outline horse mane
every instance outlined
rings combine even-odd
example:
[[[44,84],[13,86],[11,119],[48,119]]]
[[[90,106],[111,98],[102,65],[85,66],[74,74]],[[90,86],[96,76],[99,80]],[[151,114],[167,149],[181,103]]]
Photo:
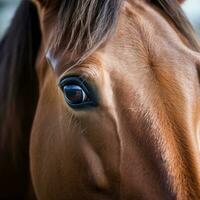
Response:
[[[70,66],[82,60],[93,51],[108,38],[115,26],[116,25],[120,10],[123,0],[72,0],[63,0],[60,2],[59,0],[58,13],[58,17],[56,22],[56,26],[52,33],[52,36],[49,42],[49,49],[56,54],[57,48],[62,48],[62,55],[69,55],[68,60]]]
[[[58,49],[62,49],[63,55],[68,55],[68,59],[69,63],[66,64],[70,66],[82,60],[86,57],[108,38],[114,29],[118,18],[120,14],[120,10],[123,0],[69,0],[64,0],[60,1],[53,1],[54,4],[58,3],[57,8],[55,9],[58,14],[55,27],[52,32],[52,36],[49,41],[49,50],[55,55]],[[181,8],[180,3],[176,0],[147,0],[150,4],[158,8],[174,25],[181,34],[185,37],[189,44],[190,48],[196,51],[200,51],[200,47],[196,38],[195,33],[190,23]]]
[[[33,2],[26,0],[22,0],[22,1],[14,16],[10,26],[0,44],[0,113],[0,177],[1,177],[0,184],[0,198],[2,197],[4,189],[1,188],[11,188],[17,178],[19,182],[15,186],[20,190],[14,189],[18,194],[28,186],[23,182],[27,178],[28,170],[28,150],[30,133],[38,96],[38,82],[35,67],[35,63],[40,45],[41,35],[40,26],[36,7]]]

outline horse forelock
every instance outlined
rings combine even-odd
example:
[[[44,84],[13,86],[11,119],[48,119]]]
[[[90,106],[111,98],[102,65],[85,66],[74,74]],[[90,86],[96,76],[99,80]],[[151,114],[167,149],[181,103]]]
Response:
[[[62,50],[62,55],[69,56],[68,61],[70,65],[82,59],[106,40],[114,28],[116,24],[117,20],[119,16],[120,7],[123,0],[82,0],[78,1],[74,0],[70,1],[66,0],[61,1],[63,2],[59,2],[56,25],[53,29],[48,43],[48,47],[53,53],[58,54],[57,52]]]
[[[51,14],[48,11],[48,16],[54,15],[56,19],[48,42],[47,49],[51,51],[53,55],[58,56],[62,58],[63,56],[68,57],[66,65],[71,66],[78,63],[82,61],[89,55],[97,49],[113,32],[115,28],[119,18],[122,5],[125,0],[82,0],[78,1],[74,0],[71,1],[65,0],[61,1],[54,1],[52,4],[54,8]],[[190,23],[181,8],[180,3],[176,0],[148,0],[147,2],[152,6],[157,7],[171,22],[183,36],[185,38],[191,49],[198,51],[200,50],[200,46],[196,38],[195,33]],[[51,7],[51,3],[49,3],[49,7]]]

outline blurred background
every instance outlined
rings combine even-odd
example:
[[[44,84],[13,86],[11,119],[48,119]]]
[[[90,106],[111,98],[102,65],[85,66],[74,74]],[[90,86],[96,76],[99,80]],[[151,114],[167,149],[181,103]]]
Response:
[[[190,20],[200,37],[200,0],[186,0],[182,7],[183,7],[184,10],[186,14]]]
[[[12,17],[20,1],[21,0],[0,0],[0,38],[1,38],[4,32],[9,24]]]
[[[20,1],[21,0],[0,0],[0,38],[1,38],[6,29],[9,24],[12,17]],[[187,15],[194,26],[199,35],[200,35],[200,0],[186,0],[184,4],[183,3],[183,8],[186,14]]]

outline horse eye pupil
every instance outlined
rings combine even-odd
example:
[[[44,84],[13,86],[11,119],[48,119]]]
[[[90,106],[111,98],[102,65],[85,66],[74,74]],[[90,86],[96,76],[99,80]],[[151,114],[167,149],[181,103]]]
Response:
[[[68,102],[68,103],[73,104],[80,104],[84,102],[86,94],[85,96],[85,93],[81,87],[77,85],[67,85],[65,86],[64,87],[64,91],[65,97]]]

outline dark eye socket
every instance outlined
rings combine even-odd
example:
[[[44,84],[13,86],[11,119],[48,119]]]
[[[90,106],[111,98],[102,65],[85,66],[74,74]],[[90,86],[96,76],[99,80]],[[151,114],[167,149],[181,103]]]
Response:
[[[76,109],[86,108],[93,107],[97,106],[97,100],[96,95],[93,88],[88,84],[86,80],[84,80],[80,77],[76,76],[71,76],[73,77],[67,77],[63,78],[60,82],[60,86],[64,94],[65,99],[68,105],[73,108]]]

